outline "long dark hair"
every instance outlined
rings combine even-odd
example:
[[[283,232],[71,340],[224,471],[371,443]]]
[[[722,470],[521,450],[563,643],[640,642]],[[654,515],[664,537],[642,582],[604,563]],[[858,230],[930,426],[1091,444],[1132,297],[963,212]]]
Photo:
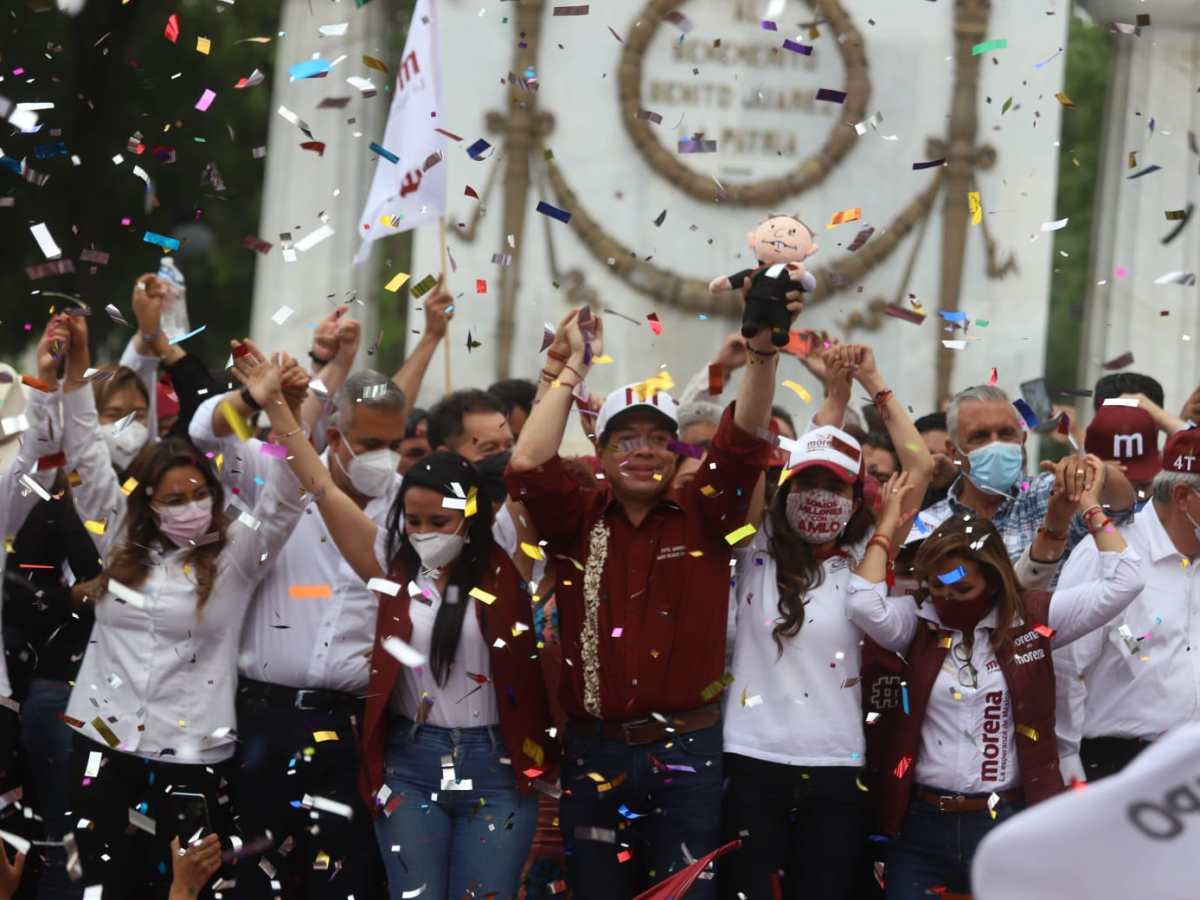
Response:
[[[780,658],[783,652],[783,639],[797,636],[804,622],[806,596],[823,582],[824,572],[822,564],[816,559],[812,545],[802,539],[792,528],[787,519],[786,504],[789,493],[799,487],[805,487],[805,471],[792,476],[773,496],[769,509],[769,550],[776,564],[779,619],[771,632]],[[863,484],[860,478],[853,484],[853,500],[858,506],[834,544],[839,548],[856,544],[862,541],[874,525],[875,516],[863,499]]]
[[[451,565],[446,593],[436,615],[431,642],[430,665],[436,682],[441,686],[446,683],[454,660],[471,589],[478,586],[487,566],[493,542],[492,531],[493,513],[480,474],[468,461],[456,453],[442,450],[434,452],[415,463],[408,472],[388,514],[386,549],[388,559],[395,563],[399,558],[411,574],[419,571],[421,562],[404,531],[404,508],[407,491],[413,487],[422,487],[452,498],[458,497],[451,485],[457,483],[465,495],[476,494],[475,513],[466,519],[466,542],[460,555]]]
[[[988,595],[996,601],[998,612],[997,623],[992,635],[991,644],[998,656],[1012,649],[1013,627],[1018,619],[1025,620],[1025,611],[1020,585],[1002,537],[990,520],[972,515],[954,515],[937,528],[921,545],[914,562],[914,576],[922,586],[917,599],[922,602],[928,597],[927,585],[939,575],[947,571],[946,561],[953,556],[973,560],[980,568],[986,583]]]
[[[130,587],[140,586],[149,575],[151,546],[157,541],[169,548],[175,544],[159,530],[156,517],[152,509],[153,493],[163,477],[170,469],[181,466],[194,466],[201,472],[212,498],[213,528],[218,534],[218,540],[191,549],[185,559],[195,573],[197,588],[197,610],[202,609],[211,593],[217,569],[218,558],[225,543],[228,520],[224,512],[223,488],[211,464],[183,438],[168,437],[160,441],[148,443],[125,471],[128,478],[136,479],[136,487],[129,493],[124,538],[112,554],[104,573],[104,590],[110,577]]]

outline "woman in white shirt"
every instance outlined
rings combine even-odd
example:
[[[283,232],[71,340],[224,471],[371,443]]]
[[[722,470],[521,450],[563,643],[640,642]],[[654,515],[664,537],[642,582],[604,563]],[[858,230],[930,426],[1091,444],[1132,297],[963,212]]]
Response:
[[[739,556],[735,582],[737,606],[731,689],[726,693],[723,729],[727,783],[722,820],[727,840],[742,839],[742,847],[719,866],[722,896],[729,898],[806,898],[832,900],[849,896],[865,830],[865,798],[857,779],[864,763],[864,739],[858,682],[862,633],[847,617],[846,594],[852,571],[869,543],[890,547],[891,529],[882,529],[873,538],[874,516],[864,498],[865,467],[860,442],[828,424],[801,435],[791,453],[789,476],[770,502],[762,528]],[[910,477],[924,489],[934,465],[904,408],[883,383],[867,347],[847,346],[831,351],[831,397],[848,399],[852,376],[874,397]]]
[[[105,897],[166,897],[169,889],[169,843],[177,835],[185,845],[200,829],[228,836],[233,828],[226,781],[236,739],[234,708],[238,638],[244,610],[265,561],[279,549],[302,512],[299,485],[285,464],[273,468],[255,509],[227,513],[221,483],[212,465],[186,442],[173,438],[146,446],[119,479],[100,431],[93,395],[82,376],[89,363],[85,320],[72,317],[64,411],[64,450],[80,478],[73,490],[74,501],[104,560],[106,584],[95,603],[95,626],[64,718],[76,733],[69,777],[71,825],[85,884],[103,884]],[[270,362],[242,361],[251,390],[263,405],[279,397],[279,366]]]
[[[421,896],[423,900],[458,900],[465,895],[515,898],[537,821],[537,803],[531,783],[555,763],[556,750],[532,624],[532,606],[508,554],[493,538],[493,511],[480,473],[459,454],[438,450],[410,467],[381,529],[337,486],[284,404],[263,405],[273,429],[288,448],[290,465],[314,497],[339,550],[380,601],[363,725],[362,782],[364,801],[377,817],[376,830],[392,900]]]
[[[870,546],[850,585],[850,618],[891,656],[872,668],[864,664],[863,687],[869,709],[868,783],[883,833],[890,838],[885,876],[888,900],[926,897],[936,888],[970,894],[969,870],[977,843],[1000,821],[1063,790],[1055,734],[1055,689],[1052,649],[1069,644],[1106,622],[1132,602],[1144,586],[1137,555],[1107,520],[1088,523],[1102,553],[1095,580],[1054,594],[1021,591],[1002,538],[988,519],[961,514],[946,521],[924,541],[913,564],[918,596],[889,597],[884,581],[889,558],[885,547]],[[901,475],[886,486],[880,529],[905,521],[899,509],[913,489]],[[1095,507],[1103,482],[1103,465],[1089,457],[1093,487],[1079,496],[1080,509]]]

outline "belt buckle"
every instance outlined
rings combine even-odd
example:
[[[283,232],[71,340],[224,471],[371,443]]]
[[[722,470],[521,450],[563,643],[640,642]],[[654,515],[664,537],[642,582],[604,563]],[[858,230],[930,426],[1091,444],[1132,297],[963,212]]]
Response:
[[[952,811],[946,808],[947,802],[958,802],[964,799],[963,795],[939,795],[937,807],[939,811],[944,813]]]
[[[294,708],[301,710],[306,710],[313,708],[305,705],[305,695],[316,692],[309,689],[297,689],[294,701]]]

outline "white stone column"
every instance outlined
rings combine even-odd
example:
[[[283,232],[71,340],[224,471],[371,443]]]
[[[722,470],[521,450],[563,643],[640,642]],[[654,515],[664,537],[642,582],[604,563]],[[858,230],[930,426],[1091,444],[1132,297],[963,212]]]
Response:
[[[307,0],[285,0],[279,30],[287,35],[277,39],[275,68],[264,88],[272,91],[264,189],[258,236],[274,245],[269,254],[258,257],[250,333],[271,349],[306,355],[315,323],[332,309],[333,302],[344,302],[355,292],[362,303],[351,306],[352,317],[364,322],[364,340],[358,363],[365,364],[365,346],[374,340],[376,319],[372,298],[384,249],[378,246],[371,260],[355,267],[352,260],[359,243],[357,225],[377,162],[368,145],[382,136],[390,95],[383,90],[387,75],[363,65],[364,53],[390,64],[388,37],[390,18],[385,3],[319,5],[314,14]],[[322,226],[322,212],[335,234],[286,263],[279,234],[290,231],[293,244]],[[310,59],[314,53],[331,62],[345,56],[324,78],[289,81],[288,67]],[[314,139],[325,143],[323,156],[299,146],[310,139],[277,112],[281,104],[308,124]],[[378,91],[368,98],[345,80],[352,75],[372,80]],[[320,25],[349,24],[344,36],[320,37]],[[345,108],[317,108],[325,97],[351,97]],[[271,319],[284,304],[296,312],[280,326]]]
[[[1172,271],[1200,272],[1200,200],[1195,189],[1200,158],[1189,150],[1188,133],[1200,131],[1200,3],[1195,0],[1158,0],[1152,5],[1111,0],[1084,0],[1084,5],[1102,27],[1112,22],[1134,23],[1137,12],[1150,12],[1152,23],[1139,34],[1112,34],[1113,68],[1106,104],[1103,144],[1096,188],[1092,240],[1092,275],[1086,307],[1084,352],[1086,356],[1085,385],[1089,387],[1105,372],[1101,364],[1131,351],[1135,361],[1128,369],[1150,375],[1163,384],[1167,409],[1175,413],[1200,380],[1197,346],[1200,342],[1200,287],[1174,284],[1155,285],[1155,279]],[[1169,245],[1161,241],[1179,222],[1166,220],[1165,211],[1185,209],[1189,201],[1199,204],[1187,226]],[[1129,176],[1153,164],[1162,169],[1130,181]],[[1129,152],[1137,151],[1136,168],[1129,168]]]

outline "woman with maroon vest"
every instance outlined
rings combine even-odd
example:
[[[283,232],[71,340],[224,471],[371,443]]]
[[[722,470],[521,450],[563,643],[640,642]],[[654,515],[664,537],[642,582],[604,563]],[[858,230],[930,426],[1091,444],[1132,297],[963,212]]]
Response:
[[[551,722],[536,646],[531,604],[508,554],[493,540],[491,507],[478,471],[458,454],[440,450],[422,459],[408,471],[382,530],[335,483],[285,405],[264,409],[302,485],[314,495],[329,532],[349,565],[380,598],[363,726],[362,787],[368,807],[377,815],[376,834],[387,871],[391,900],[420,895],[425,900],[491,895],[503,900],[517,895],[519,877],[536,828],[537,804],[531,782],[555,763],[556,744],[548,734]]]
[[[1093,533],[1102,552],[1094,581],[1053,594],[1021,591],[1004,544],[991,522],[975,516],[954,516],[935,530],[918,551],[914,567],[918,596],[887,597],[887,549],[872,544],[849,587],[849,618],[891,656],[892,664],[872,672],[864,661],[864,704],[867,708],[869,790],[884,834],[893,839],[887,852],[886,891],[888,900],[926,897],[933,890],[970,893],[969,869],[976,846],[993,826],[1025,807],[1063,790],[1055,737],[1055,682],[1051,652],[1101,626],[1131,603],[1143,587],[1138,556],[1107,522],[1098,523]],[[909,487],[903,474],[887,484],[878,530],[887,534],[897,521]],[[1080,496],[1081,511],[1098,503],[1093,490]]]

